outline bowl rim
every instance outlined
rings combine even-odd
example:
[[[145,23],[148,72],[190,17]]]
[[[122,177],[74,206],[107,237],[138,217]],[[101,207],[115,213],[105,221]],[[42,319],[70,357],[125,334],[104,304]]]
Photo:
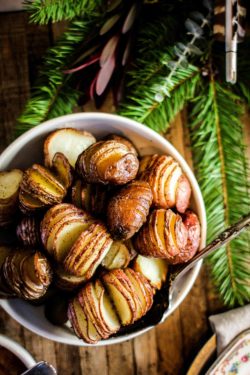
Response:
[[[72,114],[66,115],[54,118],[44,122],[27,131],[15,140],[4,150],[0,156],[0,160],[1,170],[3,164],[8,163],[8,156],[14,152],[16,148],[19,150],[25,146],[26,142],[40,135],[60,129],[74,127],[70,122],[83,120],[118,121],[120,126],[124,125],[127,129],[132,130],[136,129],[142,132],[142,137],[148,136],[167,148],[171,153],[180,163],[192,186],[195,191],[196,199],[199,205],[200,213],[200,220],[202,224],[201,248],[205,246],[207,230],[207,224],[205,206],[201,191],[193,172],[184,158],[172,144],[161,135],[150,128],[134,120],[114,114],[99,112],[80,112]],[[14,311],[7,300],[0,300],[0,305],[9,315],[23,326],[33,332],[45,338],[61,343],[78,346],[100,346],[116,344],[132,339],[144,333],[153,328],[153,326],[128,334],[100,341],[96,344],[88,344],[76,337],[72,340],[67,337],[60,337],[56,334],[42,330],[23,318]],[[181,295],[175,303],[171,304],[170,309],[164,315],[164,321],[183,301],[192,288],[201,268],[202,260],[189,271],[193,274]]]
[[[20,359],[21,361],[27,368],[28,369],[36,364],[36,361],[28,351],[16,341],[4,335],[0,334],[0,346],[1,346],[7,349]]]

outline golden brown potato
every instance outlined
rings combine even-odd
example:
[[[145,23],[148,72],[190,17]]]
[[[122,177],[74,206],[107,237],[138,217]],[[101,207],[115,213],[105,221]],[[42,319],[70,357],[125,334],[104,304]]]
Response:
[[[109,200],[107,212],[107,220],[109,229],[113,237],[118,240],[125,240],[131,238],[140,228],[146,220],[147,218],[152,201],[152,194],[150,186],[147,182],[137,180],[130,183],[124,187]]]
[[[140,254],[151,257],[167,259],[170,264],[178,254],[185,249],[187,243],[188,233],[186,228],[183,223],[180,215],[176,214],[171,210],[155,209],[151,213],[147,222],[141,229],[137,235],[134,241],[135,248]]]
[[[193,258],[196,253],[198,250],[200,243],[200,235],[201,231],[200,224],[198,217],[195,213],[190,210],[187,210],[183,216],[183,223],[186,228],[188,233],[187,244],[184,249],[180,249],[182,250],[172,259],[171,264],[175,264],[184,263],[188,261],[192,258]]]
[[[135,154],[129,150],[127,146],[116,141],[100,141],[92,145],[79,156],[76,163],[76,170],[86,183],[96,183],[120,185],[125,184],[135,178],[139,167],[139,161]]]
[[[154,206],[166,209],[176,207],[180,213],[184,213],[189,204],[191,193],[191,189],[190,184],[183,172],[177,161],[174,160],[171,156],[155,154],[143,157],[140,163],[140,166],[138,174],[138,178],[148,182],[153,192],[153,202]]]
[[[40,235],[39,224],[35,218],[30,216],[28,217],[23,217],[17,226],[16,231],[18,239],[21,244],[26,247],[32,247],[30,246],[37,247],[40,243]]]
[[[2,267],[4,279],[9,287],[18,297],[29,300],[37,299],[41,297],[45,294],[52,279],[52,270],[48,261],[44,255],[37,251],[16,250],[6,258]]]
[[[131,141],[124,137],[116,134],[110,134],[103,139],[105,140],[112,140],[117,141],[121,143],[122,143],[127,146],[129,150],[137,156],[138,156],[138,153],[135,147]]]
[[[29,204],[26,206],[24,199],[25,196],[27,196],[32,200],[34,200],[34,204],[30,203],[35,211],[35,206],[40,207],[39,203],[43,204],[43,206],[49,205],[53,205],[61,202],[66,194],[66,189],[52,173],[47,169],[38,164],[33,164],[32,167],[27,169],[24,173],[20,188],[20,200],[22,205],[28,210]]]

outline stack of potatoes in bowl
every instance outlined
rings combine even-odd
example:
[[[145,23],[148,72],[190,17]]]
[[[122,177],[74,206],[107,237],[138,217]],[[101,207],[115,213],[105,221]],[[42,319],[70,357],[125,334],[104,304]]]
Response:
[[[46,303],[59,295],[66,307],[67,315],[64,319],[53,317],[53,307],[50,303],[48,316],[55,325],[69,320],[76,335],[88,343],[95,343],[112,335],[140,320],[152,307],[156,291],[161,289],[167,279],[168,266],[188,262],[198,250],[200,241],[200,224],[197,216],[189,207],[191,192],[190,184],[177,161],[170,156],[157,154],[140,157],[134,146],[128,139],[112,134],[98,141],[90,133],[65,127],[50,134],[44,142],[44,165],[34,164],[24,171],[15,169],[0,173],[0,226],[14,226],[16,234],[14,246],[0,246],[0,295],[5,298],[17,297],[37,303]]]

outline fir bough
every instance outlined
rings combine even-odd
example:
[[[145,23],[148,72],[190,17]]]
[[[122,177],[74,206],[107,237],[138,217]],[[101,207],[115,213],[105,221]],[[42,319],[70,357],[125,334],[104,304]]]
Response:
[[[101,0],[38,0],[24,0],[24,7],[30,14],[30,21],[39,24],[46,24],[50,22],[56,22],[64,20],[71,20],[75,17],[83,15],[93,15],[96,9],[99,9],[103,1]]]
[[[216,82],[212,75],[210,83],[203,83],[203,88],[195,99],[193,107],[189,117],[191,134],[191,143],[196,175],[204,197],[206,207],[208,224],[208,242],[213,239],[228,226],[236,222],[242,216],[248,213],[250,205],[249,182],[249,170],[247,164],[243,139],[243,126],[240,119],[243,113],[243,108],[239,97],[234,94],[220,83]],[[213,254],[210,258],[213,276],[225,303],[232,306],[236,304],[243,304],[250,301],[250,282],[249,277],[250,255],[249,233],[245,233],[230,243]]]

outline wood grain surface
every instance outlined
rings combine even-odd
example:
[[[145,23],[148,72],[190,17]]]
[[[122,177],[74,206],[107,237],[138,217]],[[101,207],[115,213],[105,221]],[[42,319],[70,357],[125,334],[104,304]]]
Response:
[[[131,341],[116,345],[97,348],[80,348],[59,344],[42,338],[25,329],[8,316],[4,311],[0,311],[0,332],[14,339],[25,347],[34,357],[37,361],[45,360],[53,364],[57,369],[59,375],[129,375],[133,374],[148,375],[162,374],[173,375],[180,375],[185,374],[194,357],[205,342],[212,335],[208,323],[208,316],[212,313],[222,311],[222,305],[212,285],[207,267],[203,267],[192,290],[178,309],[168,318],[166,322],[147,333]],[[0,152],[13,140],[13,130],[16,119],[20,113],[29,95],[30,87],[35,78],[45,50],[60,34],[63,26],[59,25],[51,27],[38,27],[28,23],[27,15],[22,12],[0,14]],[[188,142],[187,130],[182,126],[185,121],[185,112],[176,118],[167,137],[192,166],[192,158]],[[113,111],[112,103],[108,99],[101,111]],[[91,102],[83,110],[95,110]]]

